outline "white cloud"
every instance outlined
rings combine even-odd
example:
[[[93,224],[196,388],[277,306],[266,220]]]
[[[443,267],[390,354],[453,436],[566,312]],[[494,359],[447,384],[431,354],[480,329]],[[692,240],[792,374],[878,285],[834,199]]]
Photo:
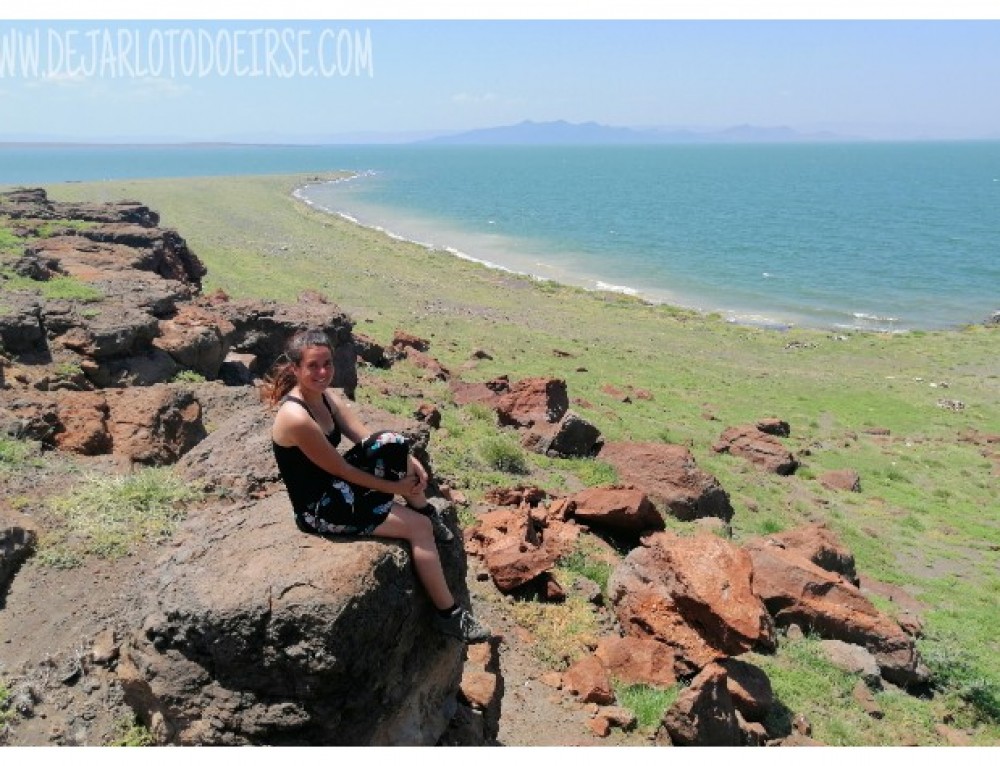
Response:
[[[451,102],[462,104],[480,104],[494,102],[500,98],[492,92],[477,94],[461,93],[453,94],[451,98]]]

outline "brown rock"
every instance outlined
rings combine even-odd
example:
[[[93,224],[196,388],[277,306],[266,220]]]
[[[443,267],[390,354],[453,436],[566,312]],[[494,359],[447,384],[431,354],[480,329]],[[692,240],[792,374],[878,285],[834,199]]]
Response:
[[[446,381],[450,378],[451,374],[449,370],[445,367],[436,359],[414,348],[408,346],[403,349],[407,361],[420,369],[425,371],[432,377],[439,380]]]
[[[613,573],[608,586],[610,598],[619,620],[629,635],[654,638],[671,646],[678,655],[677,661],[689,670],[703,667],[710,662],[757,648],[767,650],[775,647],[774,624],[752,586],[752,569],[749,555],[729,542],[711,535],[684,537],[661,531],[645,538],[642,547],[633,550]]]
[[[97,635],[94,640],[90,653],[90,659],[95,663],[99,665],[108,665],[119,657],[119,644],[114,629],[108,628]]]
[[[611,705],[603,707],[597,713],[596,718],[602,718],[607,721],[610,726],[619,728],[625,731],[629,731],[635,728],[637,721],[635,714],[623,707]]]
[[[483,404],[492,407],[497,403],[501,395],[510,391],[510,384],[507,376],[501,376],[488,381],[479,383],[468,383],[458,380],[450,380],[449,385],[455,405],[463,406],[474,403]]]
[[[859,584],[853,554],[844,546],[833,532],[823,522],[800,526],[784,532],[767,536],[768,540],[784,548],[798,553],[823,569],[840,574],[854,584]]]
[[[519,485],[515,487],[499,487],[488,490],[484,496],[485,501],[494,505],[505,506],[519,506],[526,504],[532,507],[536,506],[548,497],[548,493],[541,488],[531,485]]]
[[[595,736],[603,738],[609,736],[611,727],[608,719],[599,715],[587,720],[587,726]]]
[[[484,552],[484,561],[497,588],[506,593],[526,584],[553,567],[560,554],[543,546],[534,546],[515,537],[509,536],[491,544]]]
[[[159,322],[159,337],[153,340],[153,345],[168,353],[180,366],[198,373],[210,380],[215,379],[228,352],[227,338],[236,331],[232,323],[206,307],[186,305],[180,307],[174,317]]]
[[[820,635],[862,645],[874,655],[884,678],[899,685],[921,684],[928,680],[929,671],[920,659],[913,641],[894,621],[884,616],[863,596],[858,588],[838,574],[820,568],[800,554],[764,540],[755,540],[744,546],[753,559],[754,589],[762,598],[779,626],[795,623],[806,630]]]
[[[763,722],[776,702],[770,681],[766,673],[758,667],[747,662],[734,658],[727,658],[718,663],[727,671],[727,688],[738,711],[747,722]]]
[[[742,740],[736,709],[727,689],[727,673],[721,666],[713,663],[706,666],[692,681],[690,687],[682,691],[678,699],[664,714],[663,724],[675,745],[713,746],[738,746]]]
[[[792,722],[792,727],[795,732],[801,735],[807,736],[811,735],[812,731],[811,723],[807,717],[801,713],[794,716]]]
[[[733,510],[728,496],[715,477],[698,468],[690,451],[683,446],[660,443],[614,442],[603,446],[598,457],[615,468],[622,482],[642,490],[657,507],[679,519],[686,520],[709,516],[719,517],[727,521],[732,518]]]
[[[857,492],[861,492],[860,479],[859,473],[852,469],[840,469],[825,472],[818,477],[819,482],[828,489]]]
[[[34,522],[28,517],[18,512],[0,507],[0,593],[5,593],[8,583],[21,566],[34,552],[38,537],[38,532]]]
[[[599,429],[572,411],[568,410],[556,423],[537,423],[522,437],[522,445],[538,453],[553,457],[592,457],[600,451],[603,442]]]
[[[566,670],[562,677],[564,689],[577,697],[582,703],[592,702],[600,704],[611,704],[614,700],[614,696],[606,670],[600,661],[593,655],[588,655],[574,664]]]
[[[156,386],[110,391],[106,394],[109,408],[108,429],[111,436],[114,454],[125,457],[133,462],[152,465],[172,464],[206,436],[200,404],[190,391],[160,384]]]
[[[785,448],[777,438],[762,432],[756,426],[739,426],[726,429],[720,437],[719,441],[713,446],[713,450],[719,453],[728,453],[744,458],[768,471],[782,475],[793,474],[799,464],[790,451]]]
[[[573,514],[574,518],[588,525],[611,530],[640,534],[644,532],[664,530],[665,524],[664,519],[642,491],[634,487],[620,486],[589,488],[575,494],[569,499],[576,505]]]
[[[475,709],[484,710],[495,704],[498,688],[497,674],[483,671],[470,671],[466,670],[463,674],[459,690],[460,694],[460,699]]]
[[[441,412],[437,407],[429,403],[422,403],[414,413],[414,418],[419,421],[426,422],[432,428],[439,428],[441,424]]]
[[[763,433],[781,437],[788,437],[790,434],[790,427],[787,422],[776,418],[765,418],[757,421],[755,425],[757,429]]]
[[[427,352],[431,346],[429,341],[402,330],[396,330],[394,333],[392,343],[393,348],[400,350],[411,348],[420,352]]]
[[[528,378],[514,383],[508,392],[502,395],[496,405],[499,425],[521,428],[529,428],[536,424],[558,422],[568,409],[568,398],[565,380],[553,378]]]
[[[870,717],[879,720],[884,717],[884,713],[880,707],[871,691],[863,681],[858,681],[852,689],[852,697]]]
[[[644,684],[652,686],[669,687],[676,683],[674,672],[675,659],[674,652],[670,647],[659,641],[647,638],[609,636],[601,639],[594,653],[612,677],[628,684]]]
[[[868,650],[861,646],[834,639],[823,639],[820,643],[821,650],[828,660],[836,667],[848,673],[859,675],[864,683],[870,686],[877,686],[881,684],[881,674],[875,658]]]
[[[107,454],[112,451],[112,439],[108,429],[109,409],[106,396],[100,392],[66,392],[61,395],[57,406],[58,410],[59,426],[54,434],[55,446],[59,449],[89,456]]]

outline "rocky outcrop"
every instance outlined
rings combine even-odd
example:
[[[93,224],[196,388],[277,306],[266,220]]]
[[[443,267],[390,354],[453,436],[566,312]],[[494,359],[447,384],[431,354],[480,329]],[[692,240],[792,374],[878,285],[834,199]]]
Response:
[[[182,386],[161,384],[148,387],[96,391],[51,393],[30,391],[6,398],[6,407],[0,418],[0,426],[5,432],[36,440],[45,445],[84,455],[114,454],[132,462],[150,465],[171,464],[205,437],[200,403],[191,391]]]
[[[629,553],[613,573],[608,585],[609,595],[619,621],[630,636],[654,638],[673,648],[677,656],[677,674],[687,676],[710,663],[754,649],[771,650],[776,646],[774,623],[754,589],[751,559],[745,551],[711,534],[684,538],[664,531],[644,538],[642,546]]]
[[[118,673],[128,701],[162,744],[426,745],[438,741],[456,709],[456,693],[462,673],[463,645],[438,633],[432,625],[432,608],[415,579],[407,545],[388,541],[330,540],[297,532],[286,495],[279,493],[255,504],[244,504],[190,518],[172,550],[144,585],[146,616],[124,645]],[[465,601],[464,558],[456,545],[441,554],[452,589]]]
[[[641,489],[658,508],[681,520],[687,521],[703,517],[717,517],[729,522],[734,512],[728,496],[715,477],[699,468],[689,450],[684,446],[659,443],[631,442],[612,442],[600,449],[599,459],[612,465],[616,470],[621,481]]]

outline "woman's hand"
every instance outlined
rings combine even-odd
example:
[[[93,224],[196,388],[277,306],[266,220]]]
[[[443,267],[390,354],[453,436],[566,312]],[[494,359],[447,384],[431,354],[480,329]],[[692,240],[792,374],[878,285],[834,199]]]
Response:
[[[414,492],[424,492],[428,484],[428,477],[426,471],[421,463],[414,457],[411,454],[408,458],[409,468],[406,479],[414,478]]]

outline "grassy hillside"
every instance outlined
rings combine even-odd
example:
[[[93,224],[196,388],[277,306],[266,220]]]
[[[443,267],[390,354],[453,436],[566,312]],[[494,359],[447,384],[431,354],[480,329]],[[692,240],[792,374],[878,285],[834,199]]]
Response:
[[[81,183],[49,187],[51,197],[66,200],[138,199],[161,213],[162,225],[177,229],[207,266],[206,290],[221,288],[231,295],[292,301],[302,290],[319,290],[352,315],[360,332],[386,343],[398,327],[432,340],[431,354],[456,373],[478,348],[494,357],[461,374],[467,380],[552,374],[566,379],[574,408],[611,440],[660,440],[688,445],[702,468],[716,475],[733,500],[735,541],[815,520],[825,520],[855,553],[860,573],[906,589],[927,606],[921,650],[936,672],[943,689],[932,701],[888,692],[878,695],[887,717],[877,722],[858,712],[847,683],[805,643],[757,660],[769,670],[779,695],[793,709],[809,708],[816,738],[835,744],[940,744],[933,726],[944,719],[974,731],[975,744],[1000,744],[1000,447],[983,436],[1000,434],[1000,329],[972,326],[951,332],[888,335],[794,329],[783,333],[728,324],[719,318],[514,276],[368,231],[295,202],[288,194],[307,177],[274,176]],[[475,498],[490,485],[528,480],[558,489],[613,480],[613,475],[589,461],[555,461],[520,452],[515,440],[505,440],[481,411],[449,407],[446,386],[417,380],[402,364],[394,370],[367,374],[368,383],[383,381],[388,391],[416,385],[443,408],[446,434],[436,434],[431,445],[437,469]],[[792,424],[788,446],[804,461],[803,469],[790,478],[764,474],[737,458],[715,454],[710,448],[725,427],[776,416]],[[815,478],[827,469],[851,467],[861,474],[862,493],[826,491]],[[382,406],[403,411],[412,405],[369,384],[360,395]],[[645,389],[652,397],[624,403],[604,389],[610,385],[622,390]],[[531,476],[513,475],[504,455],[514,454]],[[882,598],[877,606],[891,613],[898,604]]]

